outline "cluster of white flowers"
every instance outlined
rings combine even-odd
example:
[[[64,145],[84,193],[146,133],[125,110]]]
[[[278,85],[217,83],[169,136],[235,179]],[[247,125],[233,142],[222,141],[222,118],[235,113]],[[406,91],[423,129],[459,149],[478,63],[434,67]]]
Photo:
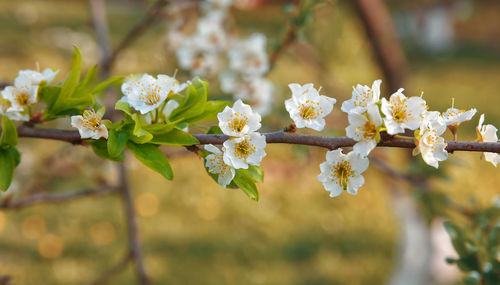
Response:
[[[479,142],[498,142],[497,130],[499,130],[497,128],[490,124],[486,125],[483,125],[484,121],[484,114],[482,114],[480,118],[479,123],[476,129],[478,137]],[[496,153],[485,152],[484,155],[485,160],[492,163],[495,167],[500,163],[500,156]]]
[[[47,84],[53,81],[58,72],[50,69],[46,69],[41,72],[33,70],[20,70],[17,77],[15,78],[13,86],[8,86],[1,92],[0,105],[0,115],[5,115],[10,119],[16,121],[29,121],[30,117],[31,105],[37,103],[38,99],[39,86],[43,84]]]
[[[266,145],[266,137],[256,131],[261,128],[261,116],[248,105],[243,103],[241,100],[237,100],[232,107],[226,106],[224,110],[218,114],[219,126],[223,133],[231,137],[223,143],[223,151],[212,145],[205,147],[206,150],[212,153],[206,157],[206,166],[209,172],[218,176],[218,183],[225,187],[231,182],[235,174],[235,169],[248,169],[249,165],[259,165],[262,160],[266,155],[265,149]]]
[[[156,78],[148,74],[134,75],[127,78],[121,86],[121,90],[124,95],[119,101],[125,102],[138,111],[147,123],[164,122],[180,104],[172,98],[173,95],[180,92],[186,88],[187,84],[181,84],[173,77],[159,74]],[[85,110],[82,116],[71,116],[71,125],[79,130],[80,135],[82,139],[92,138],[90,139],[108,138],[108,132],[102,121],[102,116],[91,110]]]
[[[193,76],[211,77],[218,74],[221,91],[232,95],[234,99],[240,99],[247,102],[262,115],[270,114],[272,104],[273,84],[265,76],[269,70],[269,63],[266,48],[266,36],[256,33],[245,39],[239,38],[226,33],[225,24],[228,14],[228,8],[233,5],[233,0],[208,0],[202,5],[204,16],[198,19],[195,32],[190,35],[184,35],[177,25],[172,25],[168,35],[169,46],[176,52],[179,65],[182,69],[190,70]]]

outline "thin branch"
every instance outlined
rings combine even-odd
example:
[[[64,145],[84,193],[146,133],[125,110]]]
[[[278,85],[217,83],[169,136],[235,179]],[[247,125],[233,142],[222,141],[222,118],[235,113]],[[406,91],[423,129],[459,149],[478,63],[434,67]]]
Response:
[[[103,64],[102,68],[104,73],[109,73],[113,64],[120,53],[126,48],[130,45],[141,35],[146,31],[148,27],[152,25],[157,19],[160,16],[162,8],[167,4],[168,0],[157,0],[148,10],[142,20],[133,27],[122,40]]]
[[[15,201],[9,201],[6,203],[0,204],[0,209],[17,209],[25,207],[43,203],[57,203],[64,202],[77,199],[91,196],[109,194],[117,191],[119,189],[114,186],[105,185],[98,188],[92,189],[86,189],[72,192],[68,193],[52,194],[35,194],[25,198]]]
[[[139,278],[139,284],[144,285],[151,284],[145,270],[145,267],[139,240],[139,233],[137,219],[134,207],[134,204],[132,196],[127,177],[125,163],[121,163],[118,165],[119,171],[120,191],[123,201],[127,224],[128,229],[129,245],[130,254],[136,265],[137,274]]]
[[[352,139],[347,137],[336,137],[292,134],[281,131],[276,132],[264,133],[267,143],[277,143],[296,144],[323,147],[329,149],[336,149],[342,147],[351,147],[357,142]],[[17,128],[19,137],[25,137],[49,139],[64,141],[74,144],[82,144],[83,142],[79,135],[78,131],[51,129],[41,129],[22,126]],[[445,149],[449,152],[462,151],[491,152],[496,153],[500,153],[500,143],[488,142],[458,141],[446,141],[448,145]],[[380,147],[415,148],[415,143],[411,140],[399,139],[384,135],[378,145]],[[192,134],[199,141],[201,145],[210,144],[221,144],[230,137],[226,135],[216,134]]]
[[[124,270],[131,260],[131,255],[129,251],[115,266],[114,266],[105,272],[93,282],[89,284],[91,285],[95,285],[104,284],[109,280],[115,275]]]

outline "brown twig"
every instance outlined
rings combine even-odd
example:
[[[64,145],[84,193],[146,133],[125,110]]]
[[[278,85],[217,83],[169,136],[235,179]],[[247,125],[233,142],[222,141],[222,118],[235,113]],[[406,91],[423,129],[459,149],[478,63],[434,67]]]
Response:
[[[113,51],[109,57],[103,62],[102,71],[104,73],[109,73],[116,59],[121,52],[130,45],[152,25],[157,19],[160,15],[163,7],[167,4],[168,0],[157,0],[148,10],[142,20],[134,26],[117,46]]]
[[[123,201],[127,224],[129,241],[129,245],[130,255],[136,265],[136,269],[139,280],[139,284],[144,285],[150,284],[149,279],[146,273],[145,268],[142,252],[140,246],[138,226],[137,219],[134,207],[134,204],[132,196],[127,177],[125,163],[120,163],[118,166],[119,171],[120,191]]]
[[[37,204],[46,203],[57,203],[64,202],[77,199],[91,196],[109,194],[114,192],[118,190],[117,186],[104,185],[94,189],[85,189],[68,193],[52,194],[35,194],[25,198],[15,201],[10,201],[10,200],[6,203],[0,204],[0,209],[18,209]]]
[[[352,139],[347,137],[334,137],[294,134],[286,133],[282,131],[265,133],[267,143],[277,143],[296,144],[323,147],[329,149],[336,149],[340,147],[351,147],[357,142]],[[19,137],[25,137],[49,139],[65,141],[75,144],[82,144],[82,140],[79,135],[78,131],[51,129],[42,129],[19,126],[18,131]],[[446,141],[448,145],[445,149],[449,152],[458,151],[466,151],[487,152],[500,153],[500,143],[488,142],[458,141]],[[415,148],[415,143],[411,140],[400,139],[388,137],[378,143],[378,147]],[[192,134],[199,141],[201,145],[208,144],[221,144],[230,137],[226,135],[216,134]]]

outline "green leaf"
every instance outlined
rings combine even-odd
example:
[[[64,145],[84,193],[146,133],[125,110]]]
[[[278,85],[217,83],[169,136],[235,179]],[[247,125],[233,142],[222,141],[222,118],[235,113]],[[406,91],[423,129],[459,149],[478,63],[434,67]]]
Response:
[[[190,134],[181,130],[174,128],[173,130],[167,133],[163,134],[154,135],[152,141],[151,139],[151,143],[163,145],[168,145],[187,146],[192,145],[199,144],[199,141],[194,137]]]
[[[117,157],[121,155],[126,146],[126,144],[130,135],[130,133],[125,131],[118,131],[114,129],[110,129],[108,138],[107,143],[107,150],[110,156],[115,157]]]
[[[196,117],[200,115],[204,112],[206,105],[207,101],[208,87],[208,83],[199,79],[194,79],[192,84],[188,85],[184,99],[179,107],[173,111],[170,117],[171,120],[174,121],[182,118],[186,120]]]
[[[65,105],[64,100],[70,97],[74,92],[78,84],[82,67],[82,58],[80,50],[75,45],[70,72],[70,73],[62,85],[60,94],[57,99],[55,105]]]
[[[210,127],[207,133],[208,134],[223,134],[223,133],[219,126],[213,126],[211,127]]]
[[[57,99],[60,93],[61,89],[61,87],[57,86],[45,86],[39,91],[39,95],[42,101],[43,101],[47,104],[47,108],[48,110],[53,108],[53,105]]]
[[[231,104],[231,102],[229,101],[208,101],[205,106],[205,109],[203,113],[197,116],[191,118],[186,121],[190,122],[190,123],[199,121],[204,120],[217,120],[217,114],[223,111],[223,109],[227,106]]]
[[[153,135],[144,129],[143,129],[141,124],[140,119],[137,113],[134,113],[131,117],[132,119],[135,123],[134,127],[133,132],[132,132],[134,136],[130,139],[137,143],[146,143],[150,141],[153,137]]]
[[[103,92],[107,87],[113,84],[122,82],[123,78],[122,76],[113,76],[107,80],[98,84],[90,90],[90,93],[93,94],[99,94]]]
[[[117,156],[113,156],[109,154],[107,145],[107,141],[103,140],[93,140],[89,142],[91,145],[95,153],[99,156],[105,159],[108,159],[114,161],[123,161],[124,159],[124,155],[123,151],[120,155]]]
[[[253,181],[262,183],[264,180],[264,172],[261,166],[249,165],[249,167],[246,171],[246,172],[253,180]]]
[[[17,145],[18,141],[17,130],[15,125],[6,115],[2,115],[2,123],[1,125],[2,129],[0,137],[0,146],[3,148],[7,148],[14,147]]]
[[[256,201],[260,200],[259,199],[259,194],[257,188],[255,184],[249,176],[248,174],[244,173],[241,169],[237,169],[236,174],[233,180],[233,181],[247,196]]]
[[[154,135],[163,134],[167,133],[173,130],[175,127],[181,120],[177,120],[177,121],[167,123],[163,123],[153,124],[147,125],[143,127],[144,129]]]
[[[119,101],[117,103],[116,101],[115,108],[116,110],[120,110],[124,112],[126,114],[130,116],[132,116],[130,106],[127,102]]]
[[[157,172],[167,179],[172,181],[173,177],[173,172],[167,158],[163,152],[156,146],[152,144],[137,144],[130,141],[127,144],[128,149],[134,154],[134,156],[146,166]]]
[[[12,181],[14,169],[20,162],[20,155],[18,151],[14,148],[9,148],[7,149],[0,149],[0,190],[5,191],[8,189]]]
[[[454,224],[450,221],[445,221],[443,224],[444,227],[451,239],[453,246],[459,255],[460,256],[464,256],[468,254],[467,248],[466,248],[465,244],[466,240],[461,228]]]

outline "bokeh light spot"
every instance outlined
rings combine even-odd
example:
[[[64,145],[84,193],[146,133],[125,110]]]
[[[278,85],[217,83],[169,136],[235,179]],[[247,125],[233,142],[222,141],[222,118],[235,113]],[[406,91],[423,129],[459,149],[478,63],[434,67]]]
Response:
[[[23,221],[21,226],[22,228],[22,233],[26,238],[33,239],[38,239],[42,237],[46,232],[46,224],[45,220],[42,216],[38,215],[33,215],[26,217]]]
[[[140,216],[146,217],[150,217],[155,215],[158,213],[159,207],[159,200],[155,194],[151,193],[142,193],[136,198],[135,203],[136,210]]]
[[[110,223],[106,221],[102,221],[93,225],[90,230],[90,235],[92,240],[95,245],[102,246],[107,245],[111,243],[115,240],[115,231],[114,226]]]
[[[38,251],[41,256],[45,258],[51,259],[59,257],[61,255],[64,248],[64,241],[59,237],[53,234],[48,234],[39,240],[38,245]]]

